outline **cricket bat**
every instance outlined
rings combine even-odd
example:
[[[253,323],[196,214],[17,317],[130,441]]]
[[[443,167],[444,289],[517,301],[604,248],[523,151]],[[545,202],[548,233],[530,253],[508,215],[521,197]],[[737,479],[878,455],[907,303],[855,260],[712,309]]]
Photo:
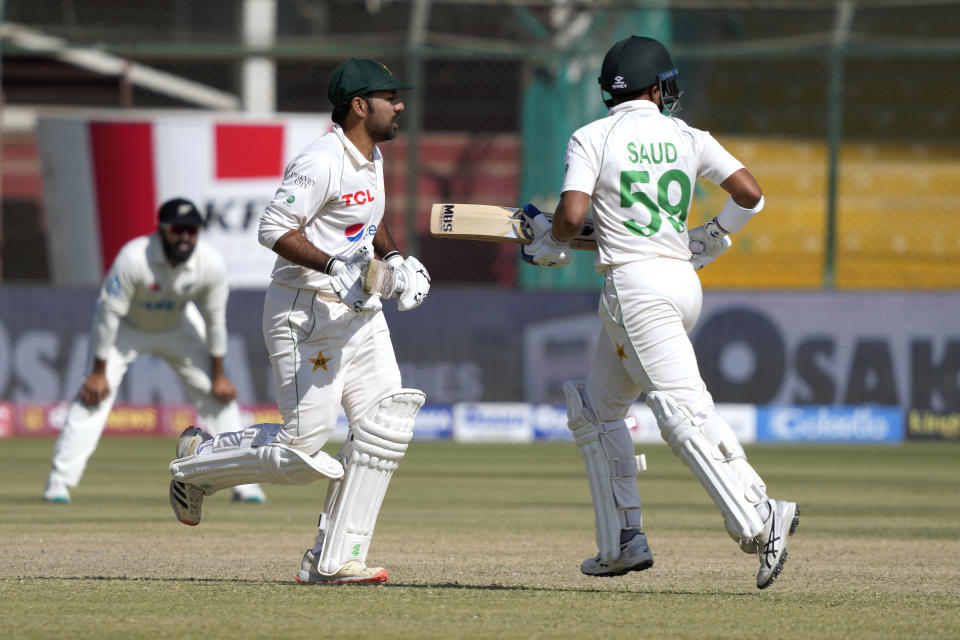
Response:
[[[430,221],[430,234],[436,237],[527,244],[532,240],[532,232],[525,221],[522,209],[494,205],[436,203],[432,205]],[[587,220],[580,235],[574,238],[569,245],[574,249],[595,251],[597,247],[594,223]],[[544,214],[548,220],[552,220],[552,214]]]
[[[398,287],[396,271],[393,267],[378,259],[373,259],[364,266],[362,270],[361,275],[363,282],[363,289],[366,294],[377,294],[384,298],[389,297]]]

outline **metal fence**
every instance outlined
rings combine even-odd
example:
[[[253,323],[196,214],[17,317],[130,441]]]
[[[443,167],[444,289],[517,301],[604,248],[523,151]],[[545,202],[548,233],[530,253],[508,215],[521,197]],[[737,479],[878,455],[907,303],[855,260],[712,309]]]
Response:
[[[785,2],[735,0],[701,1],[445,1],[171,0],[137,3],[114,0],[6,0],[3,27],[3,85],[6,110],[51,104],[179,108],[211,107],[216,99],[234,100],[237,108],[327,112],[326,83],[333,68],[347,57],[377,57],[417,88],[408,94],[402,136],[383,147],[388,164],[389,208],[398,241],[429,264],[436,280],[532,288],[592,288],[596,282],[586,254],[568,269],[551,272],[518,266],[515,246],[431,239],[426,229],[429,204],[443,200],[514,205],[531,199],[549,209],[559,198],[563,146],[574,129],[603,114],[596,78],[603,54],[616,39],[633,32],[654,35],[670,45],[684,91],[682,119],[711,132],[754,172],[765,192],[767,209],[736,237],[730,254],[701,273],[706,287],[749,288],[931,289],[960,287],[960,222],[954,219],[960,202],[960,84],[960,3],[935,1]],[[208,104],[141,80],[131,71],[142,66],[210,90]],[[700,181],[690,222],[698,225],[717,210],[725,197],[719,189]],[[36,218],[42,232],[42,211],[6,201],[5,211]],[[271,70],[261,84],[255,80],[264,62]],[[264,15],[277,29],[263,29]]]

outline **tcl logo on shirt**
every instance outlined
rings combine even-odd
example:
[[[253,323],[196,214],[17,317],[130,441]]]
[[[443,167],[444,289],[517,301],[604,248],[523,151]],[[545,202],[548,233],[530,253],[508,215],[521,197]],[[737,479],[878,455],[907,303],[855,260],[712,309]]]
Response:
[[[344,194],[342,198],[345,206],[349,206],[353,204],[365,204],[374,200],[374,197],[369,190],[363,190],[350,194]]]

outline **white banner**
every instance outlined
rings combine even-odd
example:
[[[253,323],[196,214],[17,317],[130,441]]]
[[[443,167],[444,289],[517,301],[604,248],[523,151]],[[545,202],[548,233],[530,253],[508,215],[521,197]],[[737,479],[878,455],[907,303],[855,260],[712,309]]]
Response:
[[[308,144],[331,128],[329,115],[279,114],[271,117],[212,112],[90,111],[72,115],[49,113],[38,119],[37,136],[44,176],[44,197],[49,226],[49,240],[54,284],[98,284],[123,242],[155,230],[158,205],[171,198],[184,197],[196,203],[206,219],[202,237],[225,256],[231,288],[265,288],[277,255],[260,245],[257,239],[259,216],[279,185],[287,163]]]

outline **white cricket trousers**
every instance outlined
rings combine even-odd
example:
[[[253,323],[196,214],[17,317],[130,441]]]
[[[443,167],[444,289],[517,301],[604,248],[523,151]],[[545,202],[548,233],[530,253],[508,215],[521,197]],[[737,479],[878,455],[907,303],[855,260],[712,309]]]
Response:
[[[241,424],[240,412],[236,401],[224,404],[212,395],[211,362],[205,339],[205,328],[201,315],[197,313],[185,313],[180,325],[166,331],[142,331],[121,320],[116,340],[106,359],[106,377],[110,392],[99,404],[90,407],[75,399],[71,404],[54,449],[51,475],[60,477],[67,486],[74,487],[79,483],[89,459],[95,450],[115,401],[118,389],[130,365],[142,355],[153,354],[165,360],[180,378],[188,397],[198,411],[199,425],[209,433],[216,434],[234,429]]]
[[[689,262],[671,258],[658,258],[611,267],[605,271],[599,309],[604,329],[598,342],[586,389],[602,422],[622,419],[640,394],[656,390],[667,393],[689,414],[697,425],[706,425],[712,433],[723,433],[727,441],[736,439],[734,432],[716,411],[713,400],[701,377],[693,346],[688,335],[699,318],[702,302],[702,289],[698,275]],[[726,460],[755,503],[765,494],[765,485],[747,461],[738,442],[737,451]]]
[[[401,378],[390,335],[383,313],[359,314],[348,308],[333,294],[320,291],[294,288],[272,281],[266,292],[263,315],[263,333],[274,376],[277,405],[282,416],[283,426],[275,440],[312,456],[323,447],[334,430],[341,404],[351,426],[382,397],[401,389]]]
[[[713,401],[701,377],[692,344],[688,336],[701,314],[702,290],[698,276],[688,262],[675,259],[659,258],[612,267],[606,270],[599,305],[599,314],[603,322],[603,334],[598,342],[588,384],[589,397],[607,414],[598,416],[603,421],[623,418],[641,393],[657,390],[668,393],[693,416],[705,416],[713,407]]]

